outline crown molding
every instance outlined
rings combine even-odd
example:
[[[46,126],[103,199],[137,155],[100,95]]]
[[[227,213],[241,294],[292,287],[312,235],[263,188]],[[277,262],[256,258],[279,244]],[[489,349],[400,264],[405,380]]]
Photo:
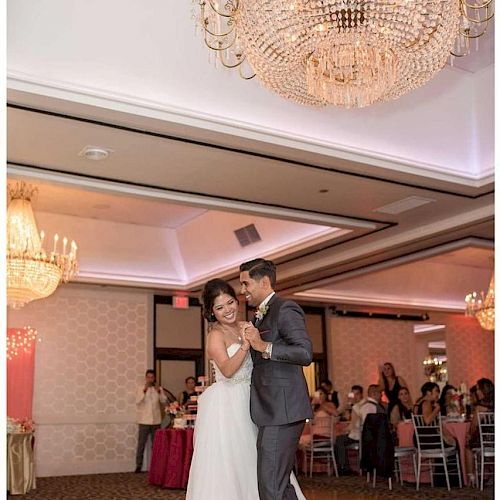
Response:
[[[307,292],[299,292],[294,294],[293,297],[302,300],[320,301],[329,303],[344,304],[352,304],[370,306],[378,306],[411,309],[419,309],[452,312],[465,312],[465,306],[463,302],[445,301],[438,301],[422,299],[401,299],[400,297],[388,296],[374,296],[358,294],[354,295],[350,295],[325,291],[311,291]]]
[[[477,174],[456,170],[445,165],[433,164],[359,147],[353,147],[329,141],[319,141],[311,136],[295,134],[270,127],[264,127],[242,121],[162,103],[116,92],[79,85],[65,81],[44,79],[37,76],[10,70],[7,74],[7,89],[60,99],[77,103],[188,126],[196,128],[207,129],[217,133],[221,133],[317,154],[380,168],[457,184],[480,188],[493,182],[493,166]]]

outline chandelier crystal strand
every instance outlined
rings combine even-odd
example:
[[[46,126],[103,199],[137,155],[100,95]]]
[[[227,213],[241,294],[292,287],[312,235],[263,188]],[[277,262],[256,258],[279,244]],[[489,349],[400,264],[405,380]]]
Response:
[[[478,321],[483,329],[491,331],[495,330],[495,301],[494,280],[494,276],[492,276],[486,296],[482,291],[479,295],[477,292],[472,292],[465,297],[466,307],[466,315],[475,317]]]
[[[45,236],[43,230],[39,235],[31,204],[31,200],[37,189],[29,188],[25,183],[21,183],[9,188],[9,194],[10,200],[7,212],[7,302],[10,307],[20,308],[30,301],[46,297],[52,294],[60,283],[64,283],[75,277],[77,270],[77,261],[76,257],[77,247],[75,242],[71,241],[69,254],[67,250],[67,239],[63,238],[63,254],[58,253],[59,236],[55,234],[52,252],[47,253],[42,245]]]
[[[396,98],[424,84],[443,68],[456,42],[457,56],[469,48],[469,38],[480,37],[493,14],[493,0],[443,0],[287,0],[221,0],[218,4],[213,0],[200,0],[200,22],[205,32],[205,42],[209,48],[217,52],[225,67],[241,67],[244,63],[250,67],[264,86],[284,97],[306,105],[319,106],[331,104],[348,108],[361,107]]]

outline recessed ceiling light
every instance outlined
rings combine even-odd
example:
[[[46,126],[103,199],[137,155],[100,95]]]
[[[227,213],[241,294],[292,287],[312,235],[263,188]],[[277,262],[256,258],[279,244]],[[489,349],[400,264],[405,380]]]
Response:
[[[83,157],[89,160],[98,161],[106,159],[113,150],[105,148],[92,146],[85,146],[79,153],[78,155]]]
[[[428,198],[416,196],[412,196],[402,199],[375,209],[372,211],[375,212],[384,213],[393,215],[402,213],[409,210],[414,209],[420,206],[430,203],[435,202],[436,200]]]
[[[329,191],[329,189],[321,189],[317,192],[324,194],[322,193],[328,193]]]

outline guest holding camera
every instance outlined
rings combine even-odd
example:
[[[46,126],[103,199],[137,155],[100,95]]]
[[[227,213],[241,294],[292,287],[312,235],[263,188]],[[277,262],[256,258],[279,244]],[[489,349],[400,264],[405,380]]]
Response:
[[[163,388],[156,383],[156,375],[154,370],[147,370],[144,384],[138,387],[136,395],[137,422],[138,426],[138,440],[136,456],[136,466],[135,473],[141,472],[143,461],[144,448],[150,435],[153,441],[155,431],[160,428],[161,419],[161,404],[167,403],[167,397]]]

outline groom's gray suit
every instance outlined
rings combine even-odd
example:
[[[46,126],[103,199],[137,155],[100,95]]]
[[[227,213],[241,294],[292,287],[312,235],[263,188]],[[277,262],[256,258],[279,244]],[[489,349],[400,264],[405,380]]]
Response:
[[[313,415],[302,367],[310,364],[312,360],[312,344],[305,327],[305,317],[303,311],[297,304],[274,295],[268,303],[269,309],[263,319],[254,324],[262,333],[262,340],[273,343],[271,359],[263,359],[261,353],[251,350],[254,366],[252,375],[250,405],[252,419],[259,429],[257,445],[258,451],[258,479],[260,500],[297,500],[295,491],[290,482],[290,474],[293,467],[298,443],[306,418],[312,418]]]

